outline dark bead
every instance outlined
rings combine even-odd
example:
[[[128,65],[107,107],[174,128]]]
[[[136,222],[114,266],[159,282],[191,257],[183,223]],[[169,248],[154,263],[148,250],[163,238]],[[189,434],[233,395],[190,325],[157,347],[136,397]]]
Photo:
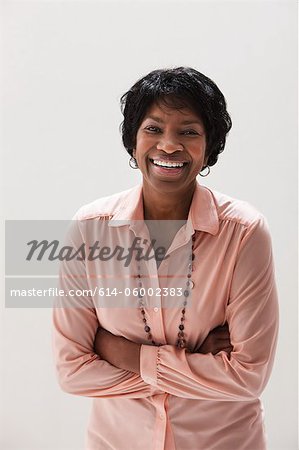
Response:
[[[181,322],[184,322],[185,320],[185,318],[183,316],[181,319]]]
[[[188,274],[187,277],[190,278],[191,278],[191,274]]]
[[[187,301],[185,300],[183,303],[184,307],[185,306],[187,305]]]
[[[141,275],[139,274],[136,276],[139,278],[141,278]]]
[[[144,318],[142,319],[145,324],[147,321],[147,320],[148,319]]]
[[[179,329],[182,330],[184,330],[184,325],[180,324],[182,325],[179,325]]]
[[[184,296],[187,297],[189,296],[189,291],[187,290],[184,291]]]
[[[149,332],[151,330],[149,326],[147,324],[144,329],[145,329],[146,332]]]
[[[195,258],[195,255],[196,254],[192,253],[192,262]]]
[[[153,340],[152,339],[152,344],[155,345],[156,345],[155,341]]]
[[[185,308],[183,308],[182,313],[183,314],[185,314]],[[185,303],[185,302],[184,301],[184,303]]]
[[[144,316],[145,314],[145,310],[143,309],[142,308],[141,312]]]

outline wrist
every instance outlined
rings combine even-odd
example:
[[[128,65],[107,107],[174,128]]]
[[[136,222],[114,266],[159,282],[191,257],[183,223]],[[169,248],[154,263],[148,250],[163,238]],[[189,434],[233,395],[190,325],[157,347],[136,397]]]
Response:
[[[120,349],[120,363],[122,369],[126,370],[140,374],[140,353],[141,345],[128,340],[124,338],[121,344]]]

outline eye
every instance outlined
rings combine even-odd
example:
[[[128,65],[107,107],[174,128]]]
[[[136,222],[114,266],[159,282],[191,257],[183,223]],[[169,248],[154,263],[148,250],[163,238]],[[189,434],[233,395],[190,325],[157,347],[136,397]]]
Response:
[[[184,130],[182,133],[182,134],[187,135],[197,135],[200,133],[198,133],[194,130]]]
[[[148,126],[144,128],[146,129],[144,130],[146,130],[152,133],[160,132],[161,130],[161,129],[155,126]]]

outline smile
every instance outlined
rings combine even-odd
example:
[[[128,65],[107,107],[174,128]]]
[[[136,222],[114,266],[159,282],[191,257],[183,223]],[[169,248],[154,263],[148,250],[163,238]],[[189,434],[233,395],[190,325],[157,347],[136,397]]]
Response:
[[[176,169],[184,167],[187,163],[185,162],[168,162],[156,159],[150,159],[151,163],[155,165],[156,166],[162,167],[168,169]]]
[[[150,163],[153,173],[160,177],[161,176],[165,178],[165,177],[169,179],[176,179],[181,176],[185,173],[186,167],[188,164],[187,162],[179,161],[168,161],[156,159],[151,159],[149,158]]]

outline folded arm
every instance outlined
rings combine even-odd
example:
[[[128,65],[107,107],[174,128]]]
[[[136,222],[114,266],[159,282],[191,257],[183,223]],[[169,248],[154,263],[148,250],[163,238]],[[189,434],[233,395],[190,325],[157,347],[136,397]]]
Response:
[[[160,389],[152,386],[144,381],[139,374],[116,367],[105,360],[96,353],[94,347],[94,342],[99,323],[91,296],[85,295],[78,297],[59,297],[55,299],[52,315],[52,345],[55,364],[59,384],[64,391],[72,394],[91,397],[108,397],[141,398],[163,393]],[[71,290],[83,292],[89,290],[84,261],[77,261],[62,262],[60,269],[59,287],[67,293]],[[77,219],[73,224],[72,229],[69,234],[67,244],[78,249],[84,240],[81,234]]]
[[[228,323],[231,343],[234,350],[230,353],[224,350],[215,355],[211,353],[205,354],[191,353],[183,349],[179,349],[172,345],[164,345],[159,347],[142,345],[140,351],[140,371],[142,379],[146,382],[172,395],[192,399],[227,401],[248,401],[258,398],[267,383],[272,369],[278,334],[278,303],[274,272],[271,239],[265,220],[262,216],[258,222],[249,227],[241,242],[231,284],[230,297],[226,313],[226,319]]]

